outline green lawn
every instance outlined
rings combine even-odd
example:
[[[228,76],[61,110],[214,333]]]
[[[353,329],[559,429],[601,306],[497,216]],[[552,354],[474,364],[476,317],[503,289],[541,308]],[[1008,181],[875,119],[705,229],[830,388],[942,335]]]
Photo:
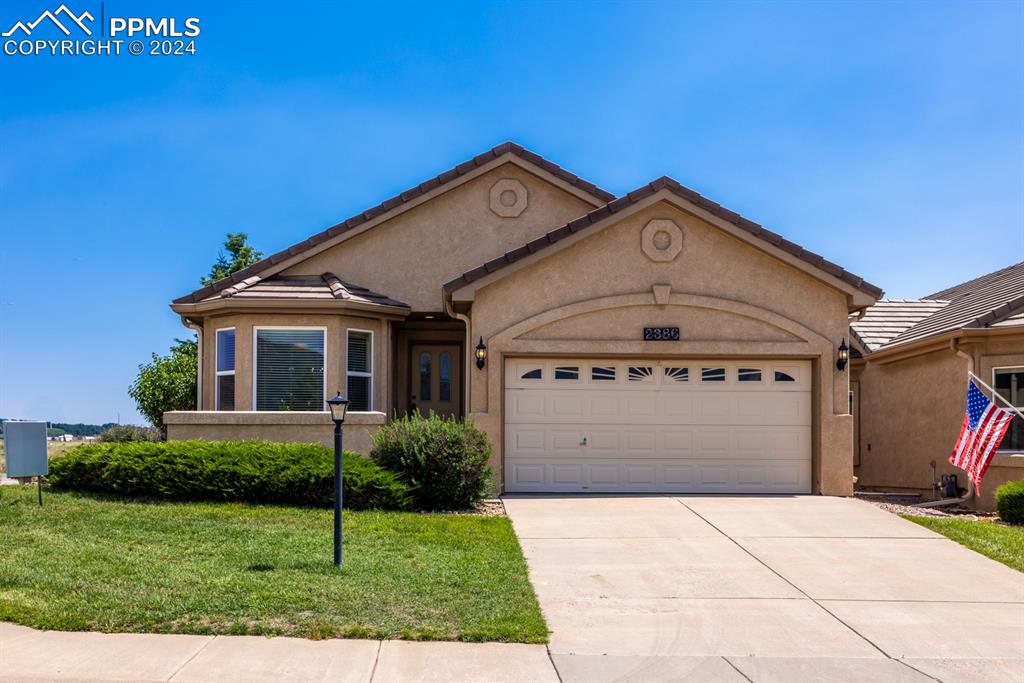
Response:
[[[34,487],[0,487],[0,619],[40,628],[63,630],[296,635],[309,638],[354,637],[483,641],[546,642],[547,632],[516,536],[507,517],[369,512],[344,513],[345,568],[338,570],[332,564],[332,514],[329,510],[235,504],[121,502],[68,493],[44,493],[44,508],[37,507]]]
[[[954,518],[925,517],[905,515],[905,518],[943,535],[975,551],[1024,573],[1024,527],[1016,526],[1011,527],[993,523]]]

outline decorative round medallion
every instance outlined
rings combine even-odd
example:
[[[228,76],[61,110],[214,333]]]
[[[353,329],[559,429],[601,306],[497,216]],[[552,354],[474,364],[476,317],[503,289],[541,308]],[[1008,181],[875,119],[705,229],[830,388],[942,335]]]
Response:
[[[503,217],[519,217],[528,206],[528,193],[526,188],[518,179],[500,179],[490,188],[490,209],[497,215]]]
[[[641,233],[642,249],[645,255],[653,261],[658,262],[671,262],[678,256],[682,249],[683,236],[682,231],[673,221],[666,219],[653,219],[646,224]]]

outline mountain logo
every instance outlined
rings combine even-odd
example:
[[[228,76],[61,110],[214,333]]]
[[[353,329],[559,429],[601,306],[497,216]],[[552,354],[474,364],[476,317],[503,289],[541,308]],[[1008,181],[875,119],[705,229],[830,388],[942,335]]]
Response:
[[[71,36],[71,31],[59,20],[58,15],[64,15],[64,20],[74,24],[87,35],[92,36],[92,31],[83,21],[93,22],[94,16],[87,11],[77,16],[63,3],[56,11],[45,10],[32,22],[17,21],[10,29],[2,33],[2,37],[9,37],[20,31],[26,36],[30,36],[35,29],[47,19],[55,25],[65,36]]]

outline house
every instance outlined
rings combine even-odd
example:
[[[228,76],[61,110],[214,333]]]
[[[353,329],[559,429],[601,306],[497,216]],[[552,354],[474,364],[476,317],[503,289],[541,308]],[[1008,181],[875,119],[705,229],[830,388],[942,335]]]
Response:
[[[494,472],[506,492],[708,492],[852,494],[853,483],[853,418],[849,410],[849,371],[836,366],[840,345],[849,333],[849,321],[883,295],[878,287],[664,176],[618,198],[516,144],[505,143],[231,276],[173,301],[171,307],[201,339],[199,411],[166,413],[168,438],[254,438],[332,442],[324,400],[340,389],[351,401],[345,428],[345,445],[366,453],[372,433],[390,416],[414,410],[466,417],[486,432],[494,445]]]
[[[927,500],[939,496],[932,483],[944,474],[957,474],[960,488],[968,486],[964,473],[947,463],[964,417],[968,370],[1016,406],[1024,408],[1024,261],[917,300],[881,300],[866,310],[863,317],[851,325],[853,348],[863,357],[852,360],[851,387],[856,416],[855,467],[859,486],[879,490],[920,492]],[[983,480],[981,493],[973,502],[979,509],[994,510],[993,490],[1007,481],[1024,479],[1024,420],[1015,418]]]

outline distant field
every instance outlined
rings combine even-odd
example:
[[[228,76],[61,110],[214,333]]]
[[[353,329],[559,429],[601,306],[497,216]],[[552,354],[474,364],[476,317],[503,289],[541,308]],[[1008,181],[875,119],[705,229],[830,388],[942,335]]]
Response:
[[[81,441],[66,442],[50,441],[47,442],[48,450],[48,457],[51,459],[60,455],[73,448],[87,442]],[[0,438],[0,472],[6,472],[6,465],[4,444],[2,438]]]

